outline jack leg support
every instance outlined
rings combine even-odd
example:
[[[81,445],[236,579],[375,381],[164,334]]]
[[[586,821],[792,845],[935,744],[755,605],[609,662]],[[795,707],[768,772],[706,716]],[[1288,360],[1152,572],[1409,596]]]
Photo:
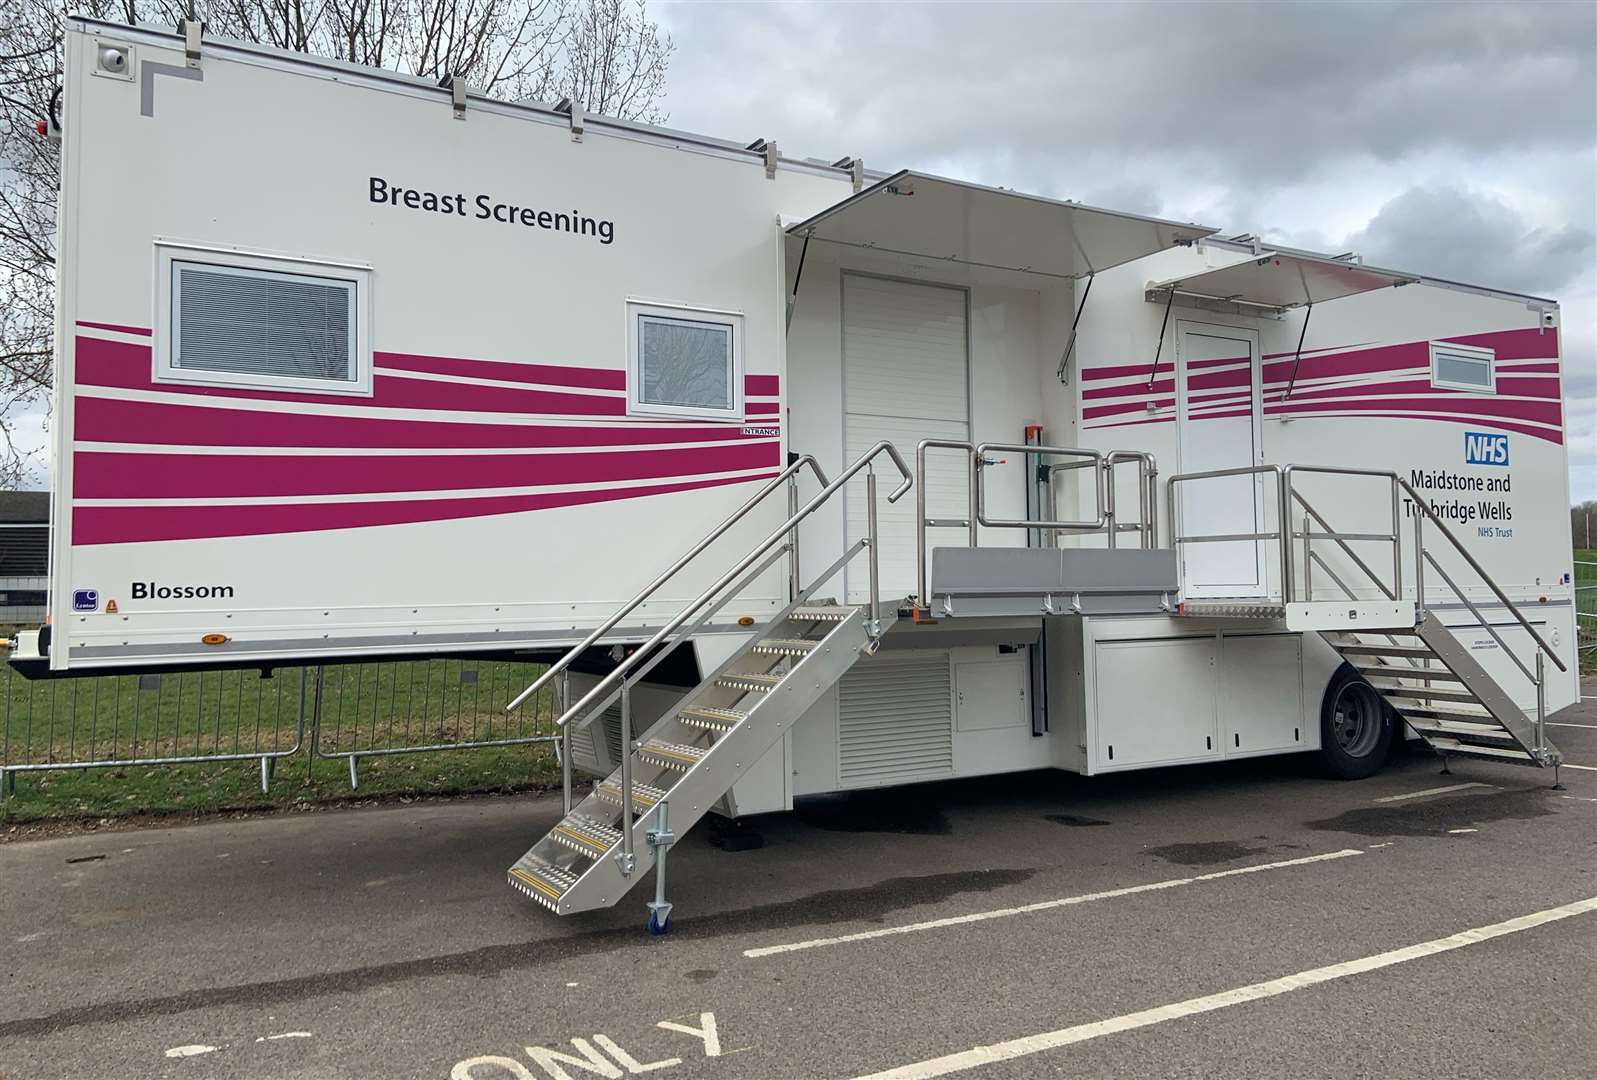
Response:
[[[658,936],[668,932],[672,904],[665,899],[667,853],[675,838],[668,825],[668,801],[662,800],[657,804],[655,827],[646,834],[647,842],[655,852],[655,898],[646,904],[649,911],[648,930],[651,935]]]

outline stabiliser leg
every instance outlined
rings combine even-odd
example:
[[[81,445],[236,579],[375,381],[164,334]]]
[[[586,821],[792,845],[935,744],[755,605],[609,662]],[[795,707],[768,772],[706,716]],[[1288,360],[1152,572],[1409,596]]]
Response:
[[[646,904],[650,913],[647,926],[650,935],[659,936],[668,932],[672,904],[665,899],[667,854],[670,846],[674,843],[675,837],[668,827],[668,802],[664,799],[656,805],[655,827],[646,834],[647,843],[654,849],[655,869],[655,898]]]

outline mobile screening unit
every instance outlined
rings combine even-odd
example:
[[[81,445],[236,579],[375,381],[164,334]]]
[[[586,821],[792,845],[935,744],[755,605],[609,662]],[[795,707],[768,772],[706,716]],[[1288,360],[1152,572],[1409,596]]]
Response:
[[[1164,221],[919,174],[784,157],[770,140],[741,145],[473,92],[270,49],[74,18],[65,41],[51,625],[18,641],[19,667],[50,675],[487,651],[540,653],[560,694],[566,817],[510,870],[510,883],[561,915],[613,904],[703,815],[782,811],[801,795],[1046,767],[1087,774],[1312,750],[1348,778],[1373,772],[1404,725],[1439,751],[1556,767],[1545,714],[1577,698],[1558,307],[1553,301],[1437,280]]]

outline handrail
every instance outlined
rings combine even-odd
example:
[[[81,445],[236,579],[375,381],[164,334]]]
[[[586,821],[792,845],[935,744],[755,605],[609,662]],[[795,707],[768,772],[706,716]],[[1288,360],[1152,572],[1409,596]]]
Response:
[[[913,486],[913,477],[897,450],[890,442],[881,441],[865,452],[835,480],[831,482],[742,559],[713,583],[643,644],[626,657],[575,704],[569,704],[564,714],[556,720],[556,726],[563,728],[595,700],[611,689],[618,680],[624,680],[635,665],[648,655],[745,570],[784,539],[793,529],[882,453],[887,453],[904,478],[901,486],[887,497],[893,503]],[[872,596],[873,604],[880,599]]]
[[[1395,473],[1392,473],[1401,489],[1406,491],[1425,517],[1432,521],[1481,580],[1492,592],[1502,606],[1507,609],[1527,632],[1543,653],[1549,657],[1561,672],[1567,672],[1568,668],[1523,614],[1519,607],[1512,602],[1482,566],[1468,551],[1424,498],[1406,481]],[[1417,593],[1417,599],[1423,607],[1423,593]]]
[[[770,494],[807,467],[824,487],[828,482],[825,474],[812,454],[801,456],[770,481],[655,579],[552,665],[536,680],[506,706],[506,712],[513,711],[560,673],[616,626],[694,558],[745,516]]]
[[[987,442],[976,445],[973,452],[975,520],[985,527],[1017,528],[1090,532],[1102,529],[1106,523],[1104,492],[1103,455],[1097,450],[1029,444]],[[988,452],[993,450],[1039,456],[1074,457],[1087,459],[1080,467],[1093,466],[1095,503],[1098,511],[1097,518],[1091,521],[1063,521],[1016,519],[988,519],[985,512],[985,485],[982,479]]]
[[[1121,531],[1137,531],[1142,534],[1140,546],[1144,549],[1157,548],[1157,485],[1158,471],[1156,457],[1147,451],[1114,450],[1104,456],[1103,465],[1105,475],[1104,510],[1107,521],[1107,547],[1117,548],[1117,534]],[[1140,522],[1123,526],[1117,521],[1114,470],[1117,464],[1134,460],[1137,464],[1137,483],[1140,507]]]
[[[918,482],[916,504],[916,605],[923,609],[930,605],[928,571],[926,557],[926,531],[927,527],[966,528],[969,532],[969,547],[979,547],[977,523],[975,445],[968,441],[923,439],[916,446],[916,477]],[[926,488],[925,479],[926,453],[927,449],[955,449],[964,451],[968,456],[968,507],[966,520],[933,520],[926,517]]]

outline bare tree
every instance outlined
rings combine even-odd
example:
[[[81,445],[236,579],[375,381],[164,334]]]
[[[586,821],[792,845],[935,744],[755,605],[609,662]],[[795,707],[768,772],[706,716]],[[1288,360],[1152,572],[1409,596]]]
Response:
[[[673,43],[648,16],[644,0],[73,0],[73,13],[118,21],[173,25],[190,10],[206,24],[206,33],[436,78],[461,75],[473,87],[503,99],[553,101],[566,96],[592,112],[659,123],[666,118],[662,103]],[[39,432],[49,422],[54,314],[56,199],[60,177],[59,148],[35,128],[58,104],[65,16],[60,0],[11,0],[0,25],[0,489],[37,479],[43,468]]]

